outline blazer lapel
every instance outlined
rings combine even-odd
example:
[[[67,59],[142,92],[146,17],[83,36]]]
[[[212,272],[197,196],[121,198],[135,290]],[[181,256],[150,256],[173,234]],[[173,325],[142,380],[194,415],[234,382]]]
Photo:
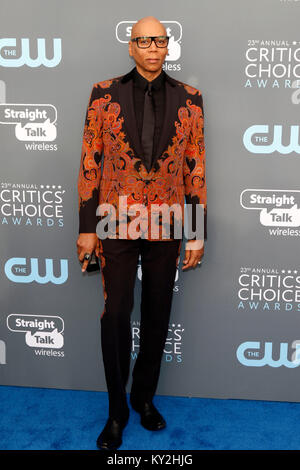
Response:
[[[133,92],[133,83],[132,76],[134,68],[130,72],[122,77],[118,85],[118,101],[121,107],[121,112],[124,118],[124,126],[128,134],[131,146],[135,152],[135,156],[139,158],[143,161],[143,151],[139,135],[134,107]],[[165,81],[166,90],[165,113],[163,126],[156,155],[153,158],[152,169],[158,158],[161,156],[167,145],[172,131],[174,131],[175,126],[175,122],[178,118],[178,109],[180,104],[180,100],[176,81],[166,74],[166,83]]]
[[[135,152],[137,157],[142,159],[143,155],[143,152],[139,136],[135,112],[134,108],[133,91],[133,84],[132,75],[133,69],[129,73],[123,76],[118,85],[118,93],[119,95],[118,100],[120,104],[121,108],[121,112],[124,118],[124,126],[129,136],[131,146]]]
[[[176,82],[170,76],[166,74],[166,91],[165,112],[164,121],[162,131],[159,142],[156,154],[153,159],[153,167],[157,160],[162,154],[166,148],[170,137],[171,132],[174,131],[175,125],[175,121],[178,120],[178,111],[180,102],[178,90]]]

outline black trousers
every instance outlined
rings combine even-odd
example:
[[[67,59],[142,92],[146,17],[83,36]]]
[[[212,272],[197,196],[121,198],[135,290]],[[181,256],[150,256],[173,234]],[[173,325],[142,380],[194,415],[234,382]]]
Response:
[[[134,303],[134,290],[139,254],[141,254],[142,282],[140,332],[140,347],[132,374],[131,397],[140,402],[151,400],[155,393],[158,382],[163,351],[168,332],[174,284],[182,240],[162,241],[151,241],[139,238],[135,240],[123,239],[106,239],[100,240],[100,256],[103,288],[105,304],[101,319],[101,346],[109,400],[109,416],[119,419],[127,418],[129,411],[126,396],[126,385],[129,377],[132,341],[130,318]]]

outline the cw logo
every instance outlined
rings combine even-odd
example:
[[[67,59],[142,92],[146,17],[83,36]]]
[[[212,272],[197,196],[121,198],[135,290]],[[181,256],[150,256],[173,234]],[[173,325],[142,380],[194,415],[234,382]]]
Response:
[[[11,281],[19,283],[30,283],[34,281],[38,283],[43,284],[50,282],[57,284],[62,284],[67,280],[68,276],[68,259],[60,259],[60,267],[61,273],[59,277],[55,277],[53,273],[53,259],[45,259],[45,275],[40,277],[38,266],[38,258],[30,258],[30,273],[27,275],[26,258],[19,258],[15,257],[8,260],[5,264],[4,270],[6,275]]]
[[[28,38],[21,38],[21,52],[20,57],[16,58],[16,50],[10,48],[16,48],[16,38],[2,38],[0,41],[0,66],[7,67],[20,67],[24,65],[31,67],[38,67],[42,65],[49,68],[56,67],[61,61],[62,56],[61,47],[61,39],[57,38],[53,39],[53,58],[49,60],[46,56],[45,38],[37,38],[37,56],[34,60],[30,56],[30,47]]]
[[[272,142],[268,144],[269,125],[253,125],[245,131],[243,138],[243,142],[246,149],[250,152],[258,154],[269,154],[276,151],[282,154],[288,154],[294,152],[300,154],[299,135],[299,125],[290,125],[290,141],[288,145],[283,145],[282,142],[283,125],[274,125],[273,138]]]
[[[258,367],[262,367],[266,365],[275,368],[283,366],[290,368],[295,368],[300,366],[300,344],[298,340],[293,342],[292,346],[295,350],[292,355],[292,360],[288,360],[288,343],[280,343],[279,359],[273,359],[273,342],[265,342],[264,351],[261,353],[261,345],[260,341],[247,341],[239,345],[236,352],[237,359],[243,366]]]

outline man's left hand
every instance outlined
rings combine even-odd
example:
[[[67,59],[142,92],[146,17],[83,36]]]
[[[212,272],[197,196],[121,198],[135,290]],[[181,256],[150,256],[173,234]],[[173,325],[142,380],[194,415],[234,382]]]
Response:
[[[185,270],[189,268],[194,268],[200,264],[197,263],[201,262],[202,258],[204,254],[204,240],[191,240],[186,244],[185,257],[183,261],[184,267],[183,265],[182,270]]]

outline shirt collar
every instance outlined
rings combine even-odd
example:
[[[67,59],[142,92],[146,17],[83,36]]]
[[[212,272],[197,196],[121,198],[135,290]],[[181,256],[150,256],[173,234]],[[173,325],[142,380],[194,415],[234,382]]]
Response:
[[[176,85],[176,81],[171,77],[163,70],[162,69],[162,73],[151,83],[155,84],[153,83],[160,77],[167,81],[172,87],[175,87]],[[134,67],[131,71],[121,77],[121,83],[125,83],[134,78],[136,67]],[[142,78],[145,80],[143,76]]]
[[[135,67],[133,73],[133,81],[135,85],[145,91],[147,88],[149,81],[140,74]],[[152,87],[153,89],[158,90],[161,88],[165,80],[165,72],[162,70],[159,76],[157,76],[152,82],[151,80]]]

